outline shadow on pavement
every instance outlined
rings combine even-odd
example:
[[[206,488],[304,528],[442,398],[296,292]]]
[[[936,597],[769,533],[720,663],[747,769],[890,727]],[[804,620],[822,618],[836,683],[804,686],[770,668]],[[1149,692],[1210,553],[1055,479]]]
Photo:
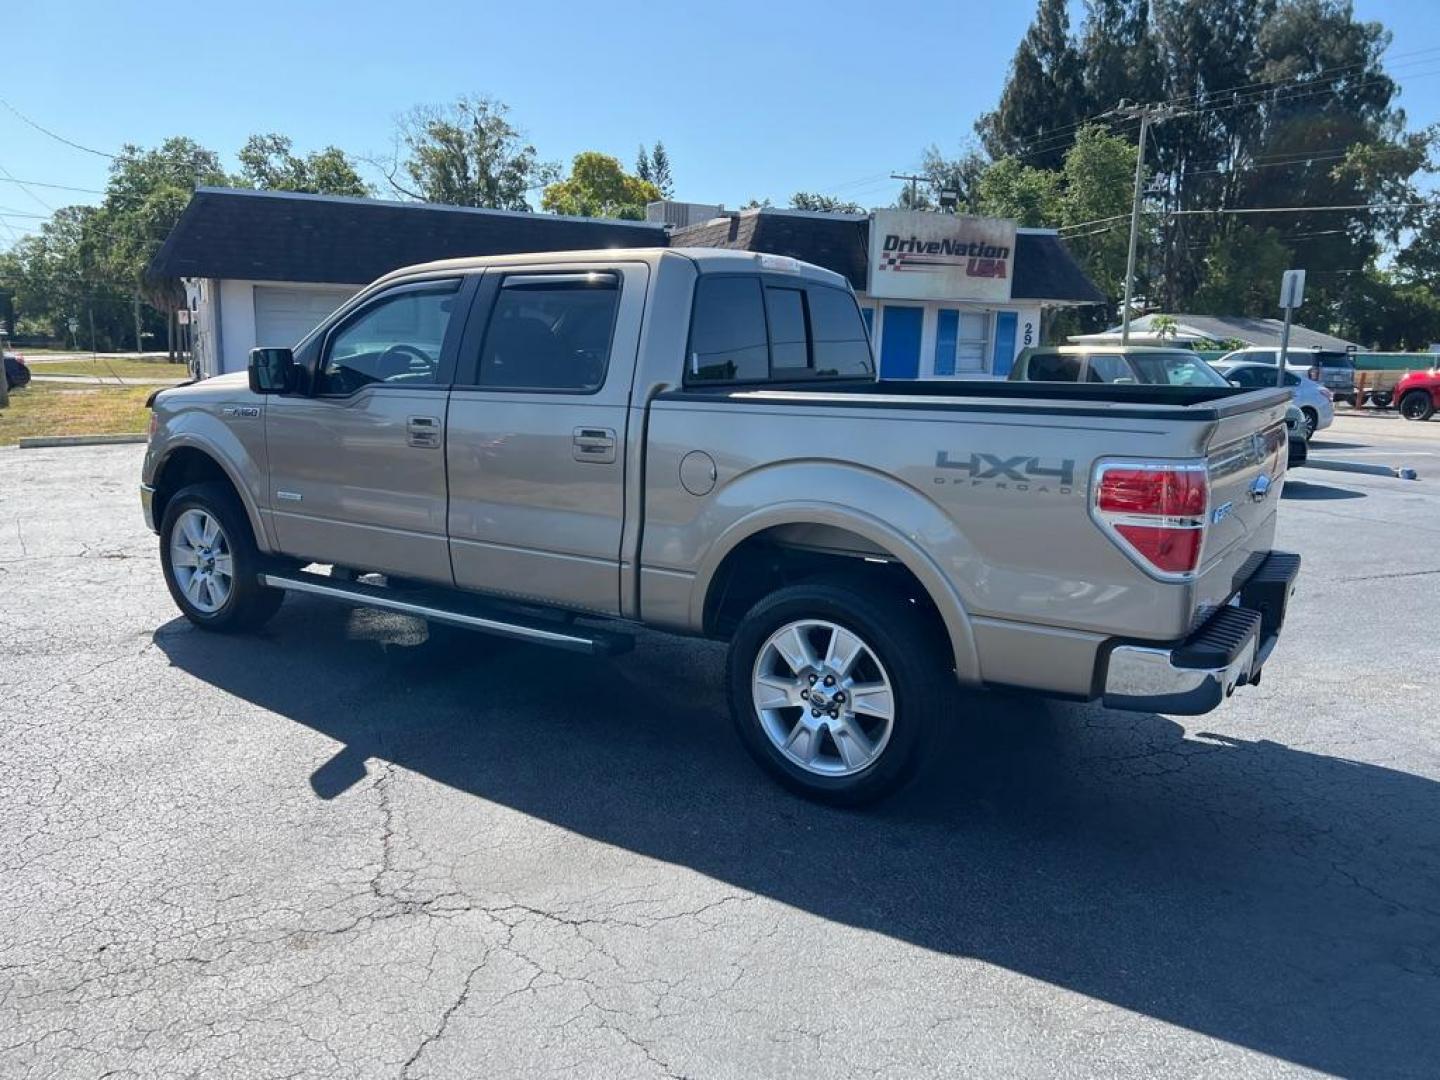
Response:
[[[1440,786],[1430,780],[1353,761],[1301,752],[1260,738],[1194,737],[1165,717],[991,695],[970,698],[973,720],[948,734],[924,783],[864,814],[808,805],[772,785],[743,754],[723,712],[718,646],[647,634],[634,654],[607,662],[454,632],[428,634],[422,623],[291,597],[263,638],[223,638],[199,633],[177,618],[154,636],[174,666],[210,685],[341,741],[343,749],[311,778],[317,796],[333,799],[378,759],[600,841],[693,870],[818,916],[946,954],[975,958],[1143,1014],[1309,1067],[1346,1075],[1423,1075],[1440,1057]]]
[[[1301,480],[1291,479],[1288,475],[1282,493],[1282,499],[1289,499],[1319,501],[1355,499],[1367,497],[1365,492],[1353,489],[1342,488]]]

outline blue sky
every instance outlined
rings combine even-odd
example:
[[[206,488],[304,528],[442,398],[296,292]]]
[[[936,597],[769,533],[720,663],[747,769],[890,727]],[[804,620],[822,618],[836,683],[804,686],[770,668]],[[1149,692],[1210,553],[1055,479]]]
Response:
[[[31,119],[76,142],[108,151],[127,141],[151,146],[170,134],[187,134],[225,155],[228,167],[248,134],[272,130],[291,135],[301,151],[332,143],[355,154],[387,154],[396,116],[416,103],[445,102],[466,91],[505,100],[543,158],[562,161],[589,148],[617,154],[629,167],[640,142],[663,138],[672,156],[678,197],[735,205],[766,196],[781,204],[797,189],[824,191],[869,204],[887,203],[897,187],[885,174],[914,167],[928,143],[955,151],[972,139],[973,123],[998,97],[1009,61],[1034,9],[1028,0],[906,5],[743,0],[701,5],[620,0],[602,5],[561,2],[421,5],[254,0],[186,5],[18,0],[7,6],[0,95]],[[107,162],[45,136],[0,107],[0,215],[11,229],[33,228],[45,208],[97,197],[36,186],[27,191],[4,177],[100,189]],[[1440,121],[1440,54],[1410,56],[1440,43],[1430,0],[1355,0],[1359,17],[1380,19],[1395,32],[1394,69],[1412,127]],[[0,246],[13,237],[0,227]]]

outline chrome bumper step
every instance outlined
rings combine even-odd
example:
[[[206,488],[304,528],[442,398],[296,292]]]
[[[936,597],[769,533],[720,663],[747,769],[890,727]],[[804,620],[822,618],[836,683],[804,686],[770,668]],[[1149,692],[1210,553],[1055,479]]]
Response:
[[[259,576],[261,585],[325,597],[365,607],[399,613],[472,630],[592,655],[615,655],[633,649],[633,635],[574,623],[528,618],[497,606],[490,606],[465,594],[448,594],[440,589],[401,593],[390,588],[357,581],[342,581],[325,575],[300,571],[263,571]]]

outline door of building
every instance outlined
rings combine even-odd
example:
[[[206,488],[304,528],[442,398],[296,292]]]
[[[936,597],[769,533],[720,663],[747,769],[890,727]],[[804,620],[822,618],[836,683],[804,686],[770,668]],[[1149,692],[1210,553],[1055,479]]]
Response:
[[[883,308],[881,342],[880,375],[882,379],[916,379],[919,375],[924,308],[919,307],[887,305]]]

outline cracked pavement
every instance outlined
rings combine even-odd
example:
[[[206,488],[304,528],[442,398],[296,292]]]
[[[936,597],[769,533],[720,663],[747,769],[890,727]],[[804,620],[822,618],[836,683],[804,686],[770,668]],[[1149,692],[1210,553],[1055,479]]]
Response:
[[[1302,590],[1265,680],[1209,716],[1183,720],[993,694],[970,698],[920,786],[866,814],[817,808],[776,789],[750,763],[727,727],[717,646],[652,634],[618,660],[576,657],[293,596],[262,635],[230,639],[195,632],[171,606],[136,498],[140,446],[0,452],[0,805],[0,1077],[941,1076],[1435,1075],[1440,1062],[1440,717],[1434,661],[1440,508],[1433,484],[1299,472],[1282,508],[1279,545],[1306,556]]]

